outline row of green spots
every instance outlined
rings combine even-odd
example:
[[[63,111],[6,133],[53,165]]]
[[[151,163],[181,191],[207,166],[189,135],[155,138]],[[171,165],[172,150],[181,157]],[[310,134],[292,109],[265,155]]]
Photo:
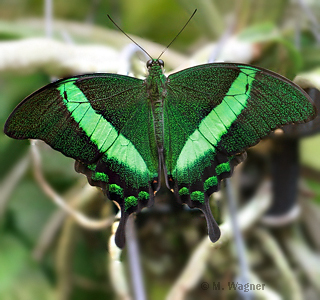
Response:
[[[206,181],[205,179],[204,186],[204,190],[206,191],[212,187],[217,185],[218,184],[218,180],[216,176],[211,176],[213,177],[209,177]]]
[[[104,173],[100,172],[94,172],[92,175],[91,179],[96,181],[100,181],[107,182],[109,181],[108,175]]]
[[[179,195],[181,196],[190,195],[190,199],[193,201],[199,201],[197,202],[204,203],[205,201],[205,197],[203,192],[199,191],[195,191],[191,193],[191,195],[188,188],[186,187],[182,187],[179,191]]]
[[[130,196],[125,199],[125,211],[126,211],[131,207],[136,206],[138,205],[138,201],[147,200],[150,198],[149,193],[148,193],[144,191],[140,191],[138,195],[138,199],[134,196]]]
[[[109,193],[112,193],[117,195],[121,197],[123,197],[123,188],[118,185],[114,183],[113,183],[109,185]],[[126,199],[130,198],[132,200],[129,200],[133,203],[132,201],[134,201],[129,197],[133,197],[137,200],[135,201],[141,200],[139,201],[145,200],[149,200],[150,196],[149,193],[145,192],[146,191],[141,191],[138,195],[138,200],[136,197],[132,196],[130,196],[127,198]],[[101,174],[103,174],[102,172]],[[136,203],[135,205],[137,205]]]
[[[225,172],[230,172],[231,168],[230,170],[230,166],[229,162],[224,162],[226,163],[222,163],[217,166],[215,170],[216,170],[217,175],[219,175]]]
[[[193,201],[197,201],[204,204],[205,200],[205,197],[203,192],[199,191],[195,191],[191,193],[190,198]]]

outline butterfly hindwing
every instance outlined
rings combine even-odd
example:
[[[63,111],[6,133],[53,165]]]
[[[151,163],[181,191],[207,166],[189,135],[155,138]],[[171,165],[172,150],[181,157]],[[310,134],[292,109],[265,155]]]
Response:
[[[117,201],[122,211],[121,221],[116,237],[118,246],[124,246],[124,230],[125,222],[129,214],[151,204],[153,200],[153,190],[150,185],[154,179],[158,180],[158,171],[159,163],[153,128],[153,120],[150,105],[146,100],[147,94],[142,80],[114,74],[93,74],[60,80],[43,88],[26,98],[14,111],[9,118],[5,126],[6,134],[17,139],[31,138],[43,140],[55,149],[70,157],[77,159],[75,167],[78,172],[83,173],[88,177],[90,184],[101,187],[111,200]]]

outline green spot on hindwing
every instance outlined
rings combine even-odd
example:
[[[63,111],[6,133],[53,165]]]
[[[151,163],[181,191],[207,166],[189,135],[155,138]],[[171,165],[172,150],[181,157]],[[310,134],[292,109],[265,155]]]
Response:
[[[230,166],[229,162],[224,162],[226,163],[222,163],[218,165],[217,166],[215,170],[216,170],[217,175],[219,175],[226,172],[230,172],[231,168],[230,170]]]
[[[115,184],[110,184],[109,187],[109,193],[112,193],[118,195],[119,197],[123,197],[123,190],[119,185]]]
[[[144,191],[140,191],[138,195],[138,200],[141,201],[145,200],[149,200],[150,197],[149,193],[148,193]]]
[[[125,211],[126,211],[130,208],[134,206],[137,206],[138,205],[138,201],[136,197],[134,196],[130,196],[126,198],[125,201]]]
[[[185,195],[189,195],[189,189],[186,187],[182,187],[179,191],[179,195],[181,196]]]
[[[205,200],[205,197],[203,192],[199,191],[195,191],[191,193],[190,197],[192,201],[197,201],[203,204],[204,204]]]
[[[209,177],[206,181],[205,179],[204,186],[204,190],[206,191],[212,187],[216,186],[218,184],[218,180],[216,176],[211,176],[213,177]]]
[[[104,173],[100,172],[94,172],[92,175],[92,180],[107,182],[109,181],[108,175]]]

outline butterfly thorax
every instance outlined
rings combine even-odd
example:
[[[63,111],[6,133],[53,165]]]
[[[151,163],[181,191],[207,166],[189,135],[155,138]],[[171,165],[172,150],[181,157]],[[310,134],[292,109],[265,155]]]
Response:
[[[155,136],[157,145],[159,150],[163,149],[164,134],[163,109],[163,105],[166,94],[166,90],[165,85],[166,81],[166,77],[163,73],[162,66],[163,68],[163,61],[155,59],[153,60],[149,60],[147,64],[149,75],[146,79],[145,84],[146,82],[146,87],[149,101],[151,105],[152,109]]]

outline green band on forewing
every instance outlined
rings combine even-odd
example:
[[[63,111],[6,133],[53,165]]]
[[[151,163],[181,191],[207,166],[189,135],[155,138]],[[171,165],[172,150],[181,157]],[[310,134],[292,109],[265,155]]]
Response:
[[[57,87],[63,99],[64,103],[74,119],[96,145],[101,152],[105,152],[112,144],[118,136],[118,134],[115,128],[99,114],[97,114],[86,97],[83,93],[74,83],[74,81],[70,81]]]
[[[126,166],[141,178],[145,178],[145,185],[147,185],[149,178],[148,179],[149,171],[145,162],[130,140],[118,133],[111,123],[104,119],[102,115],[97,113],[92,107],[89,101],[80,89],[75,85],[74,81],[68,81],[56,88],[59,90],[64,103],[74,119],[85,132],[91,140],[98,148],[102,153],[106,152],[107,159],[110,159],[118,163]]]
[[[120,134],[118,138],[110,148],[107,153],[107,158],[116,161],[120,164],[125,165],[131,169],[134,173],[143,177],[147,174],[148,176],[149,172],[147,166],[140,154],[132,143],[121,134]],[[148,184],[149,178],[147,175],[146,182]]]
[[[198,129],[190,135],[185,144],[178,158],[175,169],[172,174],[175,174],[177,169],[181,172],[189,173],[189,168],[193,166],[195,159],[201,158],[201,157],[205,156],[209,157],[212,150],[212,146],[201,134]]]
[[[213,109],[201,122],[198,128],[190,135],[183,148],[177,160],[176,166],[173,175],[178,168],[179,171],[188,170],[193,164],[195,157],[200,158],[205,156],[214,151],[214,147],[218,144],[222,136],[227,132],[229,128],[246,106],[249,98],[251,89],[255,74],[258,70],[254,68],[241,68],[239,74],[230,87],[222,102]],[[228,166],[221,166],[221,171],[227,170]]]
[[[226,133],[228,129],[237,118],[238,116],[247,105],[247,101],[250,95],[251,87],[254,80],[254,76],[256,72],[253,68],[249,70],[245,69],[239,69],[241,71],[230,87],[229,90],[221,103],[212,110],[202,121],[199,126],[199,130],[212,145],[217,145],[222,136],[222,135]]]

